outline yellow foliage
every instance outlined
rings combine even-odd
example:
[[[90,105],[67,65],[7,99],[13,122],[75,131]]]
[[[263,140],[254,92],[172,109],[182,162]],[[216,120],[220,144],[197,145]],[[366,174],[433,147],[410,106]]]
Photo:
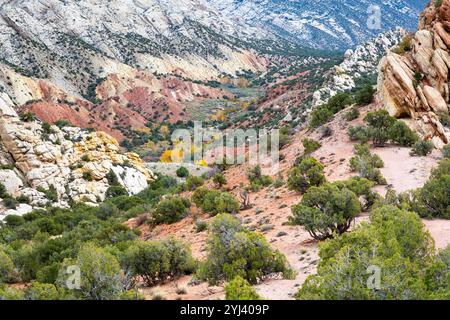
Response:
[[[240,78],[236,81],[236,86],[239,88],[244,88],[248,87],[249,81],[245,78],[242,77]]]
[[[222,122],[226,121],[226,115],[224,111],[221,110],[216,113],[216,114],[212,116],[212,119],[218,121]]]
[[[244,101],[243,103],[242,101],[240,108],[242,109],[240,110],[244,110],[248,109],[248,108],[251,104],[252,103],[248,101]]]
[[[208,166],[207,162],[203,159],[201,160],[196,162],[195,164],[201,166],[206,167]]]
[[[162,125],[164,126],[161,126],[159,130],[162,135],[167,136],[169,135],[170,131],[167,125]]]
[[[160,161],[164,163],[169,163],[182,161],[183,155],[183,150],[169,150],[171,149],[164,151],[160,158]]]
[[[136,129],[137,132],[140,132],[148,134],[151,132],[151,129],[147,127],[144,127]]]
[[[167,150],[161,155],[160,160],[162,162],[166,163],[170,163],[172,162],[172,158],[171,156],[172,152],[171,150]]]

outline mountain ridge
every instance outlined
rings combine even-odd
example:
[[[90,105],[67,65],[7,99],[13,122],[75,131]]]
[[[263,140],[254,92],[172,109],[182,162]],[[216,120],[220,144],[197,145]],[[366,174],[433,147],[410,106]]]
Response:
[[[417,17],[429,0],[420,0],[416,1],[406,0],[397,1],[367,0],[360,1],[350,0],[333,1],[329,0],[318,2],[309,0],[282,1],[276,0],[206,0],[211,4],[226,15],[270,31],[290,41],[296,41],[313,48],[330,48],[344,50],[357,45],[366,41],[368,37],[375,37],[381,32],[400,26],[406,29],[414,30],[417,26]],[[369,10],[373,6],[380,7],[381,29],[368,30],[368,18],[375,12]]]

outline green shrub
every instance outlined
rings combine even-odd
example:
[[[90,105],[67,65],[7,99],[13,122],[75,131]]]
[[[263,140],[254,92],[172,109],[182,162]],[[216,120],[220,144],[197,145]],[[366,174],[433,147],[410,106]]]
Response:
[[[323,105],[325,106],[320,106],[315,109],[311,112],[309,126],[312,128],[316,128],[330,121],[334,115],[332,111],[329,109],[327,105]]]
[[[188,176],[186,180],[186,186],[188,191],[193,191],[204,184],[204,180],[200,177],[192,176]]]
[[[0,198],[4,199],[6,197],[10,197],[6,189],[5,185],[1,182],[0,183]]]
[[[429,286],[434,283],[426,278],[427,272],[434,264],[433,240],[416,214],[393,207],[387,206],[373,211],[371,215],[371,223],[364,223],[351,232],[332,240],[322,243],[319,250],[320,261],[317,275],[309,276],[297,294],[297,299],[312,300],[406,300],[427,299],[440,286]],[[370,281],[376,270],[381,270],[379,287],[372,288],[367,284],[378,285],[375,281]]]
[[[71,121],[65,120],[57,120],[54,124],[60,128],[61,129],[65,127],[70,127],[74,126],[69,122]]]
[[[8,209],[16,209],[18,204],[19,204],[17,200],[12,197],[5,197],[3,200],[3,205]]]
[[[417,134],[409,128],[405,122],[401,121],[396,121],[389,130],[389,138],[392,142],[400,145],[409,147],[419,140],[419,138]]]
[[[430,179],[425,183],[424,187],[418,190],[416,199],[413,200],[417,201],[413,205],[418,213],[423,217],[429,217],[450,219],[450,160],[445,158],[432,173]]]
[[[225,300],[232,300],[236,301],[243,300],[262,300],[258,293],[256,291],[246,280],[239,276],[238,276],[225,285]]]
[[[335,96],[331,97],[327,103],[316,108],[311,112],[310,121],[309,127],[316,128],[326,123],[332,119],[333,115],[342,110],[353,102],[351,95],[347,93],[343,92],[338,92]]]
[[[60,263],[52,263],[52,264],[44,266],[37,271],[36,274],[36,280],[41,283],[47,283],[52,284],[56,283],[56,282],[58,278],[58,274],[61,266]]]
[[[216,210],[215,208],[216,213],[226,213],[235,214],[239,213],[240,208],[240,204],[233,195],[232,195],[228,193],[221,193],[219,197],[216,200]]]
[[[357,91],[354,98],[356,104],[361,105],[367,105],[371,103],[372,103],[375,92],[376,94],[376,90],[373,85],[367,84]]]
[[[176,175],[180,178],[185,178],[189,176],[189,170],[185,167],[181,166],[183,167],[178,168],[176,171]]]
[[[444,158],[449,159],[450,159],[450,144],[447,144],[443,149],[442,153],[443,151],[443,154]]]
[[[333,129],[332,129],[328,126],[324,126],[321,130],[322,138],[326,138],[332,136],[333,134]]]
[[[280,175],[274,182],[273,184],[274,188],[278,188],[276,189],[283,187],[285,185],[285,181],[283,177]]]
[[[205,212],[210,213],[214,215],[217,214],[216,207],[217,203],[217,199],[220,197],[221,193],[220,191],[214,190],[208,190],[208,192],[204,194],[204,198],[199,207]]]
[[[42,283],[36,282],[34,282],[26,289],[25,294],[25,298],[28,300],[36,300],[40,301],[49,300],[59,300],[64,297],[58,292],[58,290],[55,285],[51,284]]]
[[[384,164],[381,158],[377,155],[371,153],[368,145],[365,144],[355,146],[355,151],[356,155],[350,159],[350,166],[351,170],[359,173],[360,177],[373,181],[381,185],[385,185],[387,183],[380,170],[379,169],[384,167]]]
[[[358,109],[359,108],[353,107],[350,111],[345,114],[345,119],[348,121],[352,121],[356,119],[360,116],[360,113]]]
[[[141,301],[145,300],[145,296],[137,290],[136,289],[132,289],[122,292],[120,295],[119,300],[132,301]]]
[[[49,123],[45,122],[44,123],[43,121],[42,126],[43,133],[47,135],[55,133],[54,132],[54,131]]]
[[[123,187],[119,185],[113,185],[108,188],[105,195],[107,199],[123,196],[127,196],[129,195],[127,190]]]
[[[106,176],[107,181],[108,179],[108,184],[111,186],[118,186],[120,185],[119,180],[117,176],[113,170],[111,168],[110,170]]]
[[[107,220],[111,218],[116,217],[120,215],[120,211],[114,204],[110,203],[103,203],[96,209],[95,214],[99,219],[103,220]]]
[[[416,88],[421,84],[424,78],[424,75],[421,73],[417,71],[414,74],[413,82],[413,86]]]
[[[197,220],[195,223],[196,227],[196,232],[199,233],[204,231],[207,230],[208,226],[207,222],[201,220]]]
[[[289,278],[293,276],[293,271],[289,268],[286,258],[279,252],[272,249],[263,235],[249,231],[243,228],[238,220],[228,214],[220,214],[212,222],[210,226],[207,249],[208,253],[206,261],[202,263],[197,273],[197,277],[207,281],[211,284],[215,284],[223,280],[231,280],[239,276],[247,280],[251,283],[255,283],[259,280],[263,279],[273,273],[280,273]]]
[[[368,127],[360,125],[358,125],[354,127],[353,126],[349,127],[349,132],[348,130],[349,137],[351,141],[357,141],[360,143],[367,143],[371,138],[371,133]]]
[[[54,202],[58,202],[58,193],[54,185],[50,185],[48,189],[46,189],[42,187],[37,187],[36,190],[44,194],[44,195],[49,201]]]
[[[36,118],[34,114],[30,112],[27,112],[20,115],[20,120],[24,122],[33,122],[37,119]]]
[[[285,146],[289,143],[291,139],[289,135],[284,133],[280,132],[279,139],[279,147],[281,148]]]
[[[441,123],[444,127],[450,127],[450,114],[445,112],[439,114],[439,118]]]
[[[364,119],[364,121],[368,124],[373,142],[375,146],[383,146],[389,139],[389,132],[391,128],[397,120],[389,115],[389,113],[385,110],[379,110],[372,112],[368,113]]]
[[[28,196],[24,195],[21,195],[16,198],[16,199],[19,203],[26,204],[30,204],[31,200]]]
[[[272,183],[272,179],[268,176],[266,176],[262,175],[262,171],[261,167],[258,165],[254,167],[253,167],[248,170],[247,175],[249,181],[252,187],[252,189],[258,190],[262,187],[267,187],[271,185]]]
[[[25,223],[25,219],[21,216],[15,215],[9,215],[4,218],[4,222],[9,226],[13,227],[17,227],[24,224]]]
[[[288,188],[293,191],[296,191],[302,193],[306,192],[310,187],[314,186],[318,186],[322,185],[326,181],[324,173],[324,166],[314,158],[305,158],[299,165],[292,168],[289,173],[288,180]]]
[[[351,191],[355,193],[359,197],[363,197],[364,202],[364,207],[367,209],[371,208],[381,197],[376,192],[372,190],[375,184],[374,182],[364,178],[358,177],[353,177],[347,180],[335,182],[334,185],[336,185],[340,188],[346,188]]]
[[[307,138],[303,140],[302,143],[304,147],[304,154],[307,155],[308,155],[314,152],[320,148],[321,146],[321,144],[319,142],[312,139],[309,139]]]
[[[226,179],[223,174],[220,173],[216,173],[213,177],[213,183],[217,186],[215,187],[220,188],[227,183]]]
[[[152,222],[155,224],[172,224],[178,222],[189,214],[190,203],[187,199],[176,197],[170,197],[161,201],[157,206],[155,210],[152,214]]]
[[[394,52],[401,55],[407,52],[411,51],[412,47],[411,45],[412,37],[411,35],[408,35],[404,37],[400,43],[393,51]]]
[[[450,219],[450,199],[449,195],[450,189],[450,175],[447,175],[436,178],[430,179],[420,191],[420,204],[424,206],[423,210],[420,210],[421,215],[425,217],[436,217],[441,218]]]
[[[124,211],[128,211],[135,207],[146,204],[144,203],[146,202],[139,197],[135,196],[127,196],[123,195],[125,196],[120,196],[113,198],[109,200],[108,201],[115,205],[119,210]]]
[[[261,179],[262,177],[262,170],[260,166],[258,165],[254,167],[249,169],[247,173],[247,177],[250,182],[250,183],[255,182]]]
[[[414,144],[413,146],[410,154],[413,156],[426,156],[432,153],[434,146],[432,142],[423,140],[420,140],[415,143]]]
[[[197,207],[201,207],[205,200],[206,196],[211,190],[205,187],[199,187],[193,192],[191,200],[192,200]]]
[[[0,247],[0,285],[3,283],[10,283],[16,280],[16,273],[14,264],[12,260],[8,254],[6,254]]]
[[[93,175],[91,171],[84,171],[82,175],[83,179],[89,182],[92,181],[93,181]]]
[[[322,240],[333,238],[335,235],[345,233],[350,227],[352,222],[361,213],[361,207],[357,196],[351,191],[345,188],[339,188],[335,185],[331,184],[327,184],[320,187],[313,187],[305,193],[300,203],[292,207],[293,214],[290,218],[290,223],[296,225],[300,225],[304,227],[315,240]]]
[[[96,246],[93,243],[84,244],[77,255],[75,260],[66,260],[62,269],[58,277],[58,283],[61,287],[65,287],[68,275],[66,273],[68,266],[77,265],[80,269],[81,274],[80,281],[80,289],[78,293],[82,299],[93,300],[114,300],[118,299],[123,289],[120,264],[115,257],[104,249]]]
[[[429,295],[428,299],[435,300],[450,300],[450,294],[449,290],[450,280],[448,276],[450,272],[450,244],[446,249],[442,250],[435,258],[430,268],[426,269],[426,282]]]
[[[233,195],[215,190],[209,190],[205,188],[198,188],[194,193],[192,197],[192,201],[200,208],[205,212],[213,216],[219,213],[238,213],[240,209],[240,205]]]
[[[13,301],[14,300],[24,300],[24,295],[23,291],[18,289],[7,286],[1,286],[1,283],[0,285],[0,301],[5,300]]]
[[[192,273],[195,269],[196,264],[191,254],[190,248],[186,245],[172,238],[160,241],[138,241],[131,245],[126,251],[122,263],[125,271],[136,280],[142,279],[148,287],[169,280],[173,280],[185,274]]]
[[[350,94],[345,92],[338,92],[337,94],[330,98],[327,104],[328,108],[332,111],[333,115],[344,109],[351,104],[352,104],[353,100]]]

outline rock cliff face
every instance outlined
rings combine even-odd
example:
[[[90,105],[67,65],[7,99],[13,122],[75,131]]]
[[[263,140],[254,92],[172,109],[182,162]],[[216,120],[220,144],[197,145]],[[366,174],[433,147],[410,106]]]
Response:
[[[450,138],[450,130],[444,124],[442,120],[448,118],[450,98],[449,90],[450,48],[450,0],[443,0],[441,5],[436,5],[437,2],[432,1],[422,14],[420,19],[419,30],[410,38],[406,38],[397,52],[390,52],[381,61],[379,67],[378,93],[380,103],[389,111],[392,116],[401,117],[411,117],[416,130],[427,140],[431,140],[439,148],[448,143]]]
[[[118,142],[110,136],[102,132],[91,132],[74,127],[45,126],[40,120],[29,119],[26,123],[21,119],[9,108],[2,106],[0,110],[0,181],[11,196],[28,198],[28,204],[22,204],[11,210],[6,210],[0,203],[0,219],[9,214],[23,214],[30,211],[34,208],[44,207],[49,204],[65,207],[70,201],[90,203],[94,204],[105,199],[106,192],[110,185],[107,176],[111,171],[115,173],[119,184],[123,186],[130,194],[135,194],[143,190],[154,177],[137,155],[132,153],[124,154],[120,153]],[[53,196],[49,197],[49,190],[53,192]]]

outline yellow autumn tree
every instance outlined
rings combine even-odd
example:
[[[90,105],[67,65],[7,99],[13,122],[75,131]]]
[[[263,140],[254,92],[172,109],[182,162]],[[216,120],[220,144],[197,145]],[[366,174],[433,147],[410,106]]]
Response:
[[[159,131],[163,136],[167,137],[170,133],[170,131],[167,125],[164,125],[160,127]]]

